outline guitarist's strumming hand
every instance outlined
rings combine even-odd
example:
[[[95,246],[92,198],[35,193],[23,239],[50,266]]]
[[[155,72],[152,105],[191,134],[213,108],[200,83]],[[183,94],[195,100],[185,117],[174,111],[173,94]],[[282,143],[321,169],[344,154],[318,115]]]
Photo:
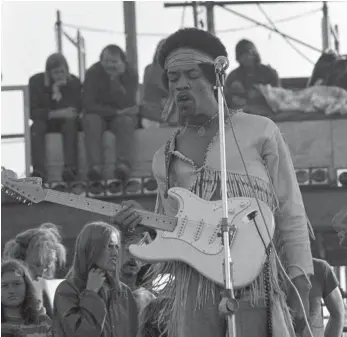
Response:
[[[141,215],[136,210],[145,210],[138,202],[130,200],[122,202],[123,209],[115,215],[112,219],[112,223],[118,227],[124,232],[130,231],[128,232],[139,234],[147,231],[148,229],[142,226],[138,226],[141,222]]]

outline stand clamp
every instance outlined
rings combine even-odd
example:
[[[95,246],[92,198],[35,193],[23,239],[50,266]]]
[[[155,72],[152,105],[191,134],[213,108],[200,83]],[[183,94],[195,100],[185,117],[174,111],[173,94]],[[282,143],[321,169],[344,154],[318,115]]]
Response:
[[[237,300],[233,297],[230,289],[226,289],[221,293],[222,297],[221,301],[219,305],[219,312],[224,316],[230,316],[235,315],[237,311],[239,308],[239,304]]]

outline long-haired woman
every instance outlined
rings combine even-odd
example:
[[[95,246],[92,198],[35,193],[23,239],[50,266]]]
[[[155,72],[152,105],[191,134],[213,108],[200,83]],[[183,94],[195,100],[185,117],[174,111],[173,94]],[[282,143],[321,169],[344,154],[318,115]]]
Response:
[[[115,336],[130,337],[136,337],[138,325],[138,312],[136,303],[130,289],[119,281],[120,265],[120,250],[121,240],[119,231],[109,224],[102,222],[92,222],[84,227],[77,238],[73,263],[66,280],[61,283],[56,290],[54,302],[54,331],[58,336],[71,337],[92,337],[96,336],[111,337]]]
[[[36,293],[30,274],[26,267],[21,262],[11,259],[2,261],[1,267],[1,316],[2,330],[15,333],[16,330],[22,331],[26,336],[45,337],[52,336],[51,329],[51,320],[44,312],[38,299]]]
[[[53,309],[48,297],[47,293],[45,290],[47,286],[46,281],[55,277],[56,271],[64,267],[66,260],[66,249],[62,243],[62,239],[58,229],[53,223],[46,223],[37,228],[30,229],[18,234],[17,236],[6,243],[5,246],[3,256],[21,261],[26,265],[30,273],[39,299],[43,304],[49,316],[52,317],[52,313]]]

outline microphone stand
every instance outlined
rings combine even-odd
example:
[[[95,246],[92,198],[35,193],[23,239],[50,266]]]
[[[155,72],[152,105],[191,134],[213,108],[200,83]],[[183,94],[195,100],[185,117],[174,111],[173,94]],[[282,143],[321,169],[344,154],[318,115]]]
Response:
[[[225,130],[225,113],[224,109],[225,105],[223,92],[223,88],[225,79],[225,70],[216,68],[216,87],[218,91],[219,119],[220,156],[221,172],[221,187],[222,197],[223,215],[221,223],[221,229],[225,256],[223,265],[224,269],[224,287],[223,296],[219,306],[219,312],[227,318],[227,325],[228,337],[236,337],[236,328],[235,313],[237,310],[239,305],[234,296],[234,292],[232,280],[232,264],[230,248],[231,229],[232,227],[228,222],[228,210],[227,182],[226,159]]]

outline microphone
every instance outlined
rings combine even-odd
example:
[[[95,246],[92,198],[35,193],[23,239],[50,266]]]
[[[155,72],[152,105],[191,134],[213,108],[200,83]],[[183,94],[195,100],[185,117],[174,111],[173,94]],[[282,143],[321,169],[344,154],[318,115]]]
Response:
[[[220,73],[225,72],[225,71],[229,66],[229,61],[227,57],[223,56],[219,56],[215,59],[214,64],[214,65],[216,73]]]

